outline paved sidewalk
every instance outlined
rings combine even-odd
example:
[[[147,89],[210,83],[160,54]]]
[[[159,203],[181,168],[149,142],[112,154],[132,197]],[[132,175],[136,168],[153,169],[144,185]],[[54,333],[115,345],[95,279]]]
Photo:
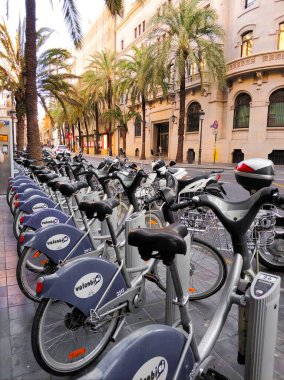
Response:
[[[34,314],[37,305],[23,296],[17,284],[15,272],[17,263],[16,243],[12,231],[12,218],[5,199],[2,195],[0,199],[0,380],[49,380],[62,379],[62,377],[52,376],[40,369],[35,360],[31,351],[30,332]],[[243,367],[237,364],[236,360],[237,354],[237,310],[234,306],[215,347],[214,354],[221,369],[232,380],[242,380]],[[158,323],[163,323],[164,317],[164,295],[155,285],[147,283],[147,301],[145,307],[137,314],[129,316],[125,327],[119,337],[126,336],[132,331],[149,324]],[[210,321],[217,304],[220,293],[206,300],[191,302],[190,307],[198,339],[202,336]],[[284,296],[282,292],[279,318],[277,347],[275,355],[275,371],[274,380],[284,380]],[[91,369],[75,377],[64,377],[68,379],[92,380]],[[231,260],[230,255],[226,255],[226,260],[229,265]],[[282,280],[282,289],[284,286],[284,274],[281,274]],[[114,345],[110,344],[110,348]]]

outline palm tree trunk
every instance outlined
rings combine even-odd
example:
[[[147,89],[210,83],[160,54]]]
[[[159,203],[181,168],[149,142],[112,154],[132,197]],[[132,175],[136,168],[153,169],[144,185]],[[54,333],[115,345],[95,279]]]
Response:
[[[123,143],[123,151],[126,151],[126,129],[123,129],[122,133]]]
[[[142,140],[141,155],[140,159],[143,160],[145,160],[146,159],[145,154],[145,137],[146,127],[145,129],[146,123],[145,117],[146,113],[146,100],[144,96],[142,94]]]
[[[98,104],[96,101],[95,106],[95,133],[94,150],[95,154],[99,154],[99,147],[98,143],[99,139],[99,113]]]
[[[108,145],[109,155],[112,155],[112,137],[111,132],[112,126],[112,122],[113,121],[109,120],[108,133]],[[108,110],[111,110],[112,104],[112,97],[111,84],[111,80],[108,80]]]
[[[87,154],[89,154],[89,137],[88,124],[85,117],[84,118],[84,123],[86,132],[87,146]]]
[[[74,153],[76,148],[75,137],[75,127],[73,123],[72,126],[72,150]]]
[[[82,151],[84,150],[82,146],[82,139],[81,124],[79,118],[77,121],[77,125],[79,136],[79,147]]]
[[[42,153],[41,149],[38,122],[37,96],[36,79],[36,69],[37,65],[36,54],[36,4],[35,0],[25,0],[26,14],[26,44],[25,51],[26,73],[26,84],[25,89],[26,105],[27,125],[28,157],[41,161],[42,157]]]
[[[177,163],[182,163],[183,161],[183,151],[184,139],[185,119],[185,69],[183,69],[183,73],[181,74],[180,83],[180,113],[179,117],[178,136],[178,142],[176,160]]]
[[[16,105],[15,110],[16,108],[17,126],[17,151],[19,152],[23,150],[24,149],[25,133],[25,114],[23,110],[24,108],[24,104],[16,100]]]

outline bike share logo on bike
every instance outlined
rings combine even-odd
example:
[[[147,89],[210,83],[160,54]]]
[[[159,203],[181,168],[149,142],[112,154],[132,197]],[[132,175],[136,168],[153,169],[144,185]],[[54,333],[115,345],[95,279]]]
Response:
[[[94,295],[99,291],[103,284],[103,278],[101,274],[97,273],[89,273],[78,280],[74,287],[74,291],[75,295],[79,298],[88,298]]]
[[[53,251],[58,250],[64,249],[66,247],[70,244],[70,238],[68,235],[62,234],[58,234],[49,238],[46,243],[46,246],[48,249]]]
[[[142,367],[137,371],[132,380],[149,380],[147,379],[156,380],[166,380],[168,372],[168,364],[166,359],[160,356],[151,359],[144,363]]]
[[[44,218],[41,222],[41,227],[43,227],[51,225],[57,224],[59,223],[59,219],[55,217],[48,217]]]
[[[32,208],[32,209],[34,212],[39,211],[39,210],[48,208],[47,204],[43,203],[39,203],[35,204]]]

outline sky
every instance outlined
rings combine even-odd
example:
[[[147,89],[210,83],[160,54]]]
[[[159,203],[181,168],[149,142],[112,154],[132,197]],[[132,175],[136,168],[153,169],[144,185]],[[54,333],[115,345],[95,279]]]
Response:
[[[72,42],[67,31],[61,9],[62,9],[60,0],[36,0],[37,28],[44,27],[48,27],[56,31],[50,39],[47,47],[63,47],[71,50]],[[94,22],[103,8],[105,3],[104,0],[77,0],[76,3],[81,15],[82,27],[83,33],[86,33],[89,28],[90,24]],[[23,20],[25,13],[25,0],[9,0],[9,20],[6,19],[6,6],[7,0],[0,0],[0,20],[4,19],[8,23],[9,31],[12,35],[17,28],[20,16]],[[54,5],[52,9],[51,3]]]
[[[45,48],[51,48],[60,47],[65,48],[71,51],[73,44],[64,21],[60,0],[36,0],[37,29],[43,27],[47,27],[55,30],[45,45]],[[19,23],[19,17],[24,18],[25,14],[25,0],[9,0],[9,19],[6,18],[6,6],[7,0],[0,0],[0,23],[4,19],[8,26],[10,35],[14,35]],[[105,5],[104,0],[77,0],[77,7],[81,16],[81,25],[83,33],[87,32],[90,26],[96,19]],[[44,110],[39,105],[39,121],[44,117]],[[53,8],[51,5],[52,2]]]

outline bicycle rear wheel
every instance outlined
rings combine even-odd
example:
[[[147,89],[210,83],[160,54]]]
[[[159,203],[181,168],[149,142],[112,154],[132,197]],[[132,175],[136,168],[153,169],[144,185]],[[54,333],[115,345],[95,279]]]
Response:
[[[35,357],[39,365],[46,371],[55,375],[71,375],[88,366],[95,363],[95,359],[100,355],[110,341],[118,322],[119,312],[117,311],[104,317],[94,325],[90,323],[88,318],[78,309],[66,302],[48,299],[43,299],[39,305],[36,312],[32,328],[32,349]]]
[[[198,300],[208,298],[217,292],[223,285],[227,277],[227,267],[225,261],[219,252],[219,251],[202,239],[193,236],[191,243],[191,258],[188,288],[190,300]],[[157,263],[154,268],[154,272],[160,282],[156,284],[163,290],[166,290],[166,266]]]

